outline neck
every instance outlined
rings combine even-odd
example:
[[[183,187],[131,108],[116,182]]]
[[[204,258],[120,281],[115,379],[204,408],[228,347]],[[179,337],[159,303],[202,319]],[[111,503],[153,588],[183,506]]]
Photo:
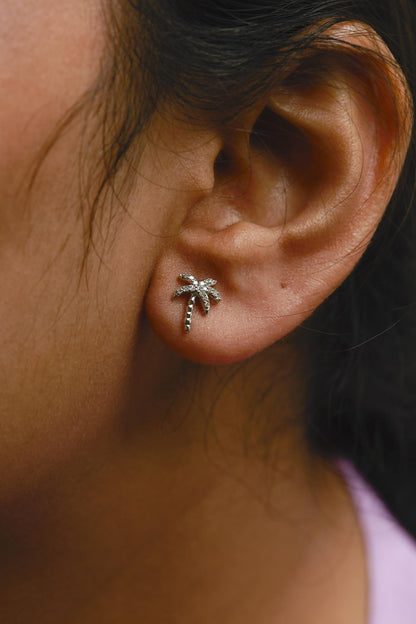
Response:
[[[271,622],[279,611],[285,622],[295,622],[300,601],[293,596],[310,593],[309,605],[316,601],[317,622],[333,621],[333,611],[326,621],[321,604],[330,609],[328,594],[336,576],[348,600],[352,591],[357,609],[359,589],[344,578],[359,554],[360,544],[353,529],[355,520],[344,485],[323,464],[310,456],[304,444],[301,425],[302,393],[293,373],[299,357],[287,346],[253,359],[250,363],[225,369],[200,368],[167,355],[161,345],[150,345],[136,363],[123,414],[103,428],[103,435],[45,481],[29,499],[16,503],[5,522],[9,555],[3,563],[0,604],[10,604],[9,622],[16,622],[24,609],[27,621],[88,623],[111,621],[148,623],[220,621],[225,623]],[[340,558],[338,578],[333,567]],[[344,544],[345,558],[340,557],[340,544]],[[353,534],[354,548],[346,552]],[[285,371],[276,380],[275,370]],[[321,575],[322,583],[313,582]]]

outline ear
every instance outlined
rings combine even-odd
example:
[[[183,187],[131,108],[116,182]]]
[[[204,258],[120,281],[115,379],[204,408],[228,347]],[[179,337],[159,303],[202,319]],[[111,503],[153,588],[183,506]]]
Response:
[[[194,361],[211,364],[227,364],[249,357],[288,334],[310,315],[347,277],[365,250],[387,206],[398,179],[410,138],[412,112],[404,78],[384,44],[372,30],[358,23],[343,23],[329,29],[327,43],[316,46],[268,98],[247,114],[243,133],[237,130],[217,137],[221,150],[204,150],[198,161],[198,168],[206,171],[204,179],[213,178],[212,186],[185,204],[182,222],[175,235],[164,247],[154,272],[147,296],[147,313],[154,331],[175,351]],[[205,295],[190,278],[177,279],[180,274],[192,274],[199,282],[210,277],[218,282],[213,286],[221,294],[221,302],[209,288]],[[189,298],[195,292],[196,297],[190,332],[185,331],[184,324]],[[204,305],[211,294],[211,310],[205,315]]]

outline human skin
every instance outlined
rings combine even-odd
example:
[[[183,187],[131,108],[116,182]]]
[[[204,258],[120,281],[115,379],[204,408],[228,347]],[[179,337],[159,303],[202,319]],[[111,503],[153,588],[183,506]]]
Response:
[[[75,104],[97,77],[106,48],[101,4],[92,0],[22,0],[3,3],[0,9],[0,82],[3,102],[0,108],[0,284],[0,540],[0,609],[2,623],[20,622],[148,622],[274,622],[277,613],[287,622],[365,622],[366,588],[364,552],[360,530],[345,484],[306,452],[301,429],[284,423],[304,410],[302,378],[306,355],[290,341],[259,355],[242,366],[216,368],[189,362],[153,334],[144,310],[150,282],[168,242],[180,229],[187,207],[203,200],[212,186],[212,172],[202,165],[219,150],[219,139],[214,133],[155,117],[141,151],[140,174],[133,180],[126,207],[110,218],[110,198],[104,201],[94,234],[94,245],[84,265],[85,234],[79,186],[80,148],[86,128],[75,120],[63,133],[43,163],[32,189],[26,189],[31,165],[67,110]],[[259,439],[280,424],[282,428],[272,450],[277,460],[266,468]],[[254,413],[264,430],[243,436],[248,417]],[[170,289],[166,289],[166,307],[181,315],[171,297],[178,285],[175,274]],[[272,378],[273,390],[258,404]],[[201,314],[192,322],[208,329]]]

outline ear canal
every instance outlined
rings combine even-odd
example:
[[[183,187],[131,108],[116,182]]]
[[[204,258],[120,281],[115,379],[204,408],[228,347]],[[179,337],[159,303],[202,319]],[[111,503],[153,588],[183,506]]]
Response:
[[[354,268],[372,237],[391,197],[406,153],[410,131],[407,119],[408,101],[401,74],[394,74],[390,53],[373,32],[349,24],[331,28],[331,39],[345,42],[309,55],[268,99],[257,103],[256,118],[250,117],[251,141],[247,141],[247,124],[242,131],[231,129],[216,138],[233,160],[233,166],[218,169],[217,156],[206,152],[198,158],[199,167],[222,178],[207,192],[188,196],[183,222],[176,235],[167,241],[154,272],[146,300],[147,312],[153,329],[166,344],[185,357],[204,364],[228,364],[254,355],[293,331],[332,293]],[[397,124],[407,138],[397,141]],[[377,93],[386,93],[385,97],[375,100]]]

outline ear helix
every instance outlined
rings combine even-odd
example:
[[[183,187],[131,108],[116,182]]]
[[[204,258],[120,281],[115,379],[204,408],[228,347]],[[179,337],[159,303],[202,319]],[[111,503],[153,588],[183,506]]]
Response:
[[[199,281],[192,275],[183,273],[178,276],[183,281],[188,282],[188,284],[179,288],[173,295],[174,299],[184,294],[189,294],[189,299],[184,322],[184,329],[186,333],[190,333],[192,317],[194,306],[197,300],[200,302],[206,315],[208,314],[211,306],[210,297],[212,297],[216,303],[222,300],[219,292],[212,287],[217,284],[217,280],[209,278]]]

